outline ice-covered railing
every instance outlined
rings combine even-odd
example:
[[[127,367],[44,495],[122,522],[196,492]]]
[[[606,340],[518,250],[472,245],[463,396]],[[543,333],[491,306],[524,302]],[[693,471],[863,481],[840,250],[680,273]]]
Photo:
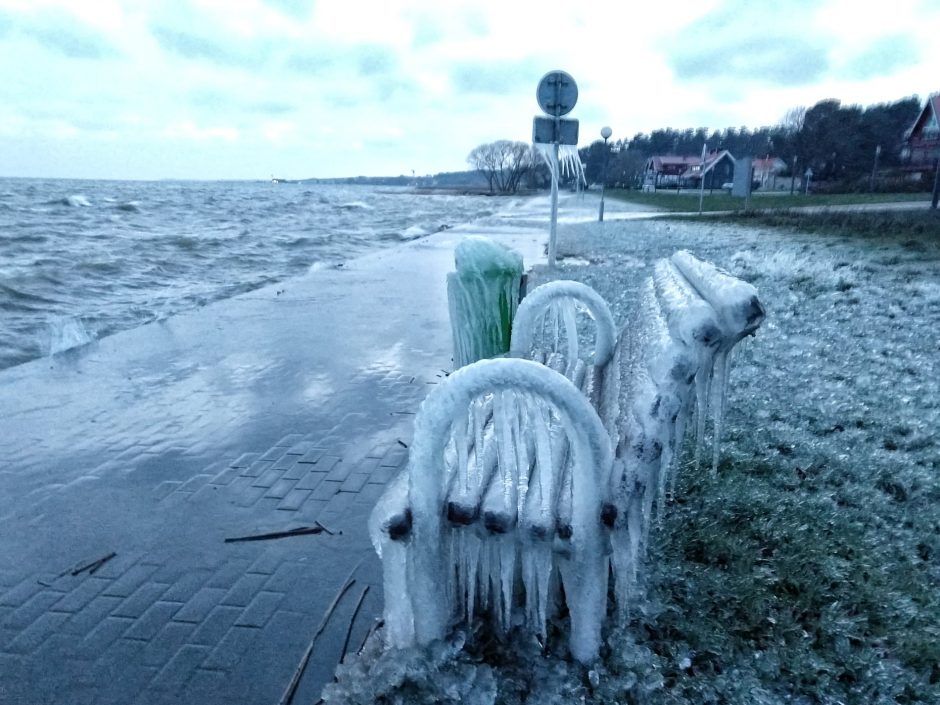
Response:
[[[606,606],[609,543],[598,513],[613,463],[610,438],[585,396],[565,377],[537,362],[515,359],[483,360],[458,370],[432,391],[418,412],[408,468],[385,493],[370,518],[370,536],[383,561],[387,640],[394,647],[428,643],[443,636],[451,623],[472,618],[476,610],[489,610],[504,629],[513,624],[514,594],[524,593],[524,623],[542,635],[557,595],[550,594],[555,571],[563,588],[571,618],[570,650],[576,659],[586,662],[596,658]]]
[[[763,321],[766,313],[758,298],[756,288],[711,264],[696,258],[687,251],[678,251],[671,256],[670,262],[698,295],[712,307],[716,315],[715,325],[721,330],[710,361],[703,362],[702,371],[696,380],[697,428],[696,464],[700,455],[707,407],[711,408],[713,416],[713,472],[717,471],[726,395],[731,369],[731,357],[734,346],[743,338],[754,333]]]
[[[535,290],[521,302],[512,331],[511,354],[540,362],[512,359],[479,362],[460,370],[429,395],[417,417],[410,465],[382,496],[370,520],[370,534],[384,562],[387,641],[393,647],[427,642],[443,635],[449,624],[485,609],[504,628],[521,621],[540,634],[562,587],[571,613],[571,652],[583,662],[596,656],[601,621],[606,612],[607,574],[612,572],[618,612],[622,614],[629,602],[654,511],[662,512],[666,486],[691,418],[697,420],[699,450],[710,402],[714,416],[715,463],[729,354],[735,343],[758,328],[765,315],[753,287],[684,252],[656,263],[653,274],[644,284],[627,326],[617,336],[607,304],[592,289],[576,282],[552,282]],[[580,354],[575,312],[582,310],[596,323],[593,357]]]
[[[583,309],[596,325],[594,350],[591,356],[595,365],[605,365],[612,356],[617,333],[608,305],[596,291],[581,283],[570,281],[554,281],[539,287],[524,299],[513,323],[510,353],[516,357],[528,357],[536,346],[543,351],[561,352],[563,339],[566,343],[565,349],[568,359],[572,362],[580,357],[578,328],[576,318],[579,309]]]

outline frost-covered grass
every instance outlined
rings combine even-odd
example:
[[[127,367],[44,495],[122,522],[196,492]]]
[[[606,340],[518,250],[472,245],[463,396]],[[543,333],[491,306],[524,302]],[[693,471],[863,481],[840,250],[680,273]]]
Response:
[[[532,638],[519,633],[507,644],[481,632],[458,651],[453,648],[431,665],[425,652],[397,660],[374,651],[341,673],[340,693],[352,684],[376,683],[375,673],[385,674],[385,686],[348,698],[360,702],[558,702],[682,704],[727,703],[940,703],[940,239],[913,239],[909,232],[859,236],[834,233],[809,234],[776,228],[749,228],[717,223],[635,222],[570,227],[562,232],[559,251],[591,263],[534,273],[530,287],[554,277],[576,279],[592,285],[611,303],[616,320],[623,322],[653,261],[683,247],[757,285],[769,316],[755,338],[736,354],[718,475],[693,470],[686,456],[675,496],[651,546],[642,594],[636,598],[629,622],[609,633],[601,662],[589,672],[566,658],[563,638],[550,639],[546,656]]]
[[[785,228],[830,235],[837,234],[881,239],[887,236],[891,238],[911,238],[919,242],[940,240],[940,212],[927,209],[911,210],[882,210],[809,212],[798,210],[780,210],[776,211],[760,210],[743,211],[716,217],[729,223],[754,226],[766,226],[778,228]]]
[[[928,193],[889,193],[807,194],[756,191],[747,202],[749,209],[784,209],[811,206],[860,205],[930,200]],[[649,193],[637,191],[611,190],[607,192],[611,198],[672,212],[698,212],[700,195],[697,190],[690,189],[679,192],[664,189],[657,192]],[[706,190],[702,203],[702,211],[744,211],[746,199],[718,190],[711,192]]]

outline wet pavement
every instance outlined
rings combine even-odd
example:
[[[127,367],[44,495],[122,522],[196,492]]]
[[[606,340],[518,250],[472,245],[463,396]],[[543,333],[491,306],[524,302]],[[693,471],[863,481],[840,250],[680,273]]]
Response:
[[[367,538],[366,518],[386,482],[406,463],[414,412],[431,387],[451,369],[451,343],[444,283],[457,241],[466,234],[487,234],[521,251],[528,267],[544,257],[546,199],[536,198],[510,216],[461,227],[146,326],[105,338],[86,347],[0,372],[0,701],[3,705],[279,702],[327,610],[350,577],[355,580],[326,621],[294,701],[312,704],[332,674],[344,648],[357,650],[382,609],[381,569]],[[329,531],[264,541],[226,543],[224,539],[318,525]],[[597,199],[563,198],[562,214],[596,211]]]

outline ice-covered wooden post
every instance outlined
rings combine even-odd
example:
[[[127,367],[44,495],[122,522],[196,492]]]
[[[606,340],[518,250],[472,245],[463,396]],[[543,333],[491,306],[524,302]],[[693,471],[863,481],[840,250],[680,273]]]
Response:
[[[455,249],[456,272],[448,273],[447,286],[453,341],[455,369],[476,361],[494,357],[508,352],[513,319],[518,306],[523,272],[523,260],[519,253],[486,237],[472,236],[463,240]]]

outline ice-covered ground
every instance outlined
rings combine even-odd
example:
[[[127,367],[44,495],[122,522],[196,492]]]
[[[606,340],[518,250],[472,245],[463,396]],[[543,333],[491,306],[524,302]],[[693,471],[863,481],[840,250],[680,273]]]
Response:
[[[532,638],[519,637],[504,644],[485,634],[457,635],[460,644],[439,644],[432,651],[380,655],[377,642],[343,668],[329,702],[386,702],[823,703],[940,703],[940,365],[940,243],[885,236],[877,240],[660,220],[567,226],[560,234],[558,270],[536,270],[529,287],[553,278],[577,279],[591,285],[606,298],[622,324],[655,260],[684,248],[757,285],[768,316],[757,336],[736,353],[718,475],[686,468],[648,556],[644,595],[636,600],[629,623],[608,633],[600,662],[590,671],[568,660],[563,639],[549,638],[545,652]]]

